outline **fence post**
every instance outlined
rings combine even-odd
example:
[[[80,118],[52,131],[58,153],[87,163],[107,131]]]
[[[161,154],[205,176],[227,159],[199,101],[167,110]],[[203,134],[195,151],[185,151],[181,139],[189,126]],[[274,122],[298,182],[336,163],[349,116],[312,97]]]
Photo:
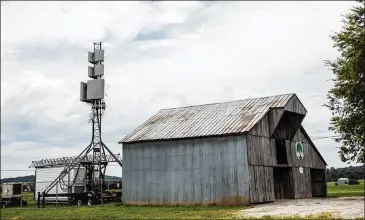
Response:
[[[101,205],[103,205],[103,182],[102,178],[100,179],[101,185],[100,183],[101,189],[100,193],[101,191]]]
[[[37,203],[38,208],[40,208],[40,192],[38,192]]]
[[[23,184],[21,184],[21,192],[20,203],[20,207],[22,207],[22,203],[23,193]]]
[[[45,192],[43,192],[42,195],[43,195],[42,202],[42,208],[46,207],[45,206]]]

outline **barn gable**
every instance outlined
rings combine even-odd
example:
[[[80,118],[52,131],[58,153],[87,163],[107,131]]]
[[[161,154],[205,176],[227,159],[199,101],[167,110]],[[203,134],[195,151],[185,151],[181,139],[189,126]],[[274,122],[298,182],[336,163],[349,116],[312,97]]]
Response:
[[[303,165],[309,167],[315,168],[316,167],[320,167],[324,168],[328,165],[314,144],[305,130],[303,126],[300,126],[300,128],[295,135],[293,139],[293,141],[299,141],[305,144],[304,147],[305,149],[305,145],[307,145],[308,149],[309,150],[304,149],[304,154],[304,156],[307,152],[309,158],[311,158],[309,161],[309,159],[303,164],[297,164],[298,166]],[[294,146],[293,149],[295,149]]]
[[[308,147],[308,152],[319,167],[325,167],[326,163],[301,124],[307,112],[306,110],[296,95],[293,95],[285,105],[281,107],[276,107],[272,108],[249,130],[247,139],[248,143],[248,152],[253,154],[251,158],[249,155],[249,164],[256,165],[275,165],[275,161],[271,158],[276,156],[274,139],[279,139],[286,140],[288,155],[292,155],[289,159],[288,163],[291,164],[291,158],[295,158],[295,148],[294,146],[297,141],[301,142]],[[298,166],[303,164],[293,164]],[[308,165],[308,167],[312,167],[312,165]],[[261,161],[257,158],[263,159]]]
[[[307,112],[305,108],[302,104],[298,97],[294,94],[283,106],[279,107],[270,107],[267,113],[263,115],[253,127],[249,130],[248,134],[263,136],[268,137],[272,137],[286,139],[292,139],[299,127]]]

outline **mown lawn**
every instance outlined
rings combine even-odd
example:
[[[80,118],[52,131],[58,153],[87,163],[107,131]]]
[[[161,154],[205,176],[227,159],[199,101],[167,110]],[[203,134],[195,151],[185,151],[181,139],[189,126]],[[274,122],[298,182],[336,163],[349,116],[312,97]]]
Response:
[[[236,212],[243,209],[246,207],[220,207],[216,206],[208,207],[181,207],[177,206],[171,207],[134,206],[128,206],[117,204],[110,204],[102,206],[86,206],[78,207],[56,208],[37,209],[35,208],[6,208],[1,210],[1,219],[225,219],[237,218]]]
[[[233,219],[238,217],[237,213],[241,210],[250,207],[248,206],[229,207],[211,206],[185,207],[181,206],[165,207],[141,206],[130,206],[118,204],[109,204],[102,206],[62,207],[55,208],[55,205],[46,205],[50,208],[40,209],[36,209],[36,204],[32,197],[32,193],[24,193],[24,197],[28,202],[28,206],[21,208],[9,208],[1,209],[1,219]],[[359,185],[338,185],[336,186],[334,182],[327,183],[328,187],[328,197],[360,196],[364,196],[364,180],[362,180]],[[283,216],[284,219],[331,219],[331,216],[327,214],[317,215],[304,217],[292,216]],[[264,216],[263,219],[267,219],[278,218],[278,216]]]
[[[159,219],[343,219],[334,217],[331,213],[322,213],[309,215],[302,217],[297,215],[273,216],[268,215],[260,218],[245,218],[242,216],[238,215],[239,211],[249,207],[242,206],[238,207],[220,207],[216,206],[212,207],[181,207],[177,206],[171,207],[132,206],[126,206],[118,204],[108,204],[110,205],[98,206],[69,207],[65,208],[49,208],[45,209],[23,208],[1,209],[1,219],[81,219]],[[364,219],[363,217],[355,219]]]
[[[335,186],[335,182],[328,182],[327,185],[328,193],[328,197],[339,197],[358,196],[364,196],[364,180],[359,180],[360,184],[354,185],[346,185],[348,184],[340,185]]]

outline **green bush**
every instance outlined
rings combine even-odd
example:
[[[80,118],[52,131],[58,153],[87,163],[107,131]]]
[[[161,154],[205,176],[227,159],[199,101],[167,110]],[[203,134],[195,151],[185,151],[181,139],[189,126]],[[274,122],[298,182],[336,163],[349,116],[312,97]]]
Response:
[[[356,179],[350,179],[348,183],[350,185],[360,184],[358,180]]]

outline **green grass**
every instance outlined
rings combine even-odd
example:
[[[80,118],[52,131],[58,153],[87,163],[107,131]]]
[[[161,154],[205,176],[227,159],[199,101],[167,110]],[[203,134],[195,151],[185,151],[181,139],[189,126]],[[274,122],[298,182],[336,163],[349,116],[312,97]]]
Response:
[[[359,180],[360,184],[354,185],[346,185],[348,184],[340,185],[335,186],[335,182],[328,182],[327,185],[328,193],[328,197],[343,197],[360,196],[364,196],[364,180]]]
[[[23,208],[6,208],[1,210],[1,219],[224,219],[222,218],[229,219],[236,218],[238,211],[243,209],[246,207],[220,207],[216,206],[184,207],[180,206],[168,207],[138,206],[128,206],[117,204],[109,204],[102,206],[90,206],[59,208],[38,209],[30,208],[31,209]]]
[[[210,218],[221,219],[223,218],[230,219],[238,218],[237,212],[249,206],[228,207],[212,206],[185,207],[181,206],[164,207],[144,206],[130,206],[118,204],[107,204],[103,206],[87,206],[77,207],[66,206],[57,208],[53,205],[47,205],[45,209],[36,209],[36,201],[33,200],[33,194],[26,191],[23,195],[23,199],[28,201],[28,206],[21,208],[6,208],[1,210],[1,219],[212,219]],[[364,196],[364,180],[361,180],[359,185],[338,185],[336,186],[334,182],[327,183],[328,187],[328,197],[339,197]],[[327,213],[316,214],[304,217],[296,216],[264,216],[260,219],[333,219],[334,217]]]

